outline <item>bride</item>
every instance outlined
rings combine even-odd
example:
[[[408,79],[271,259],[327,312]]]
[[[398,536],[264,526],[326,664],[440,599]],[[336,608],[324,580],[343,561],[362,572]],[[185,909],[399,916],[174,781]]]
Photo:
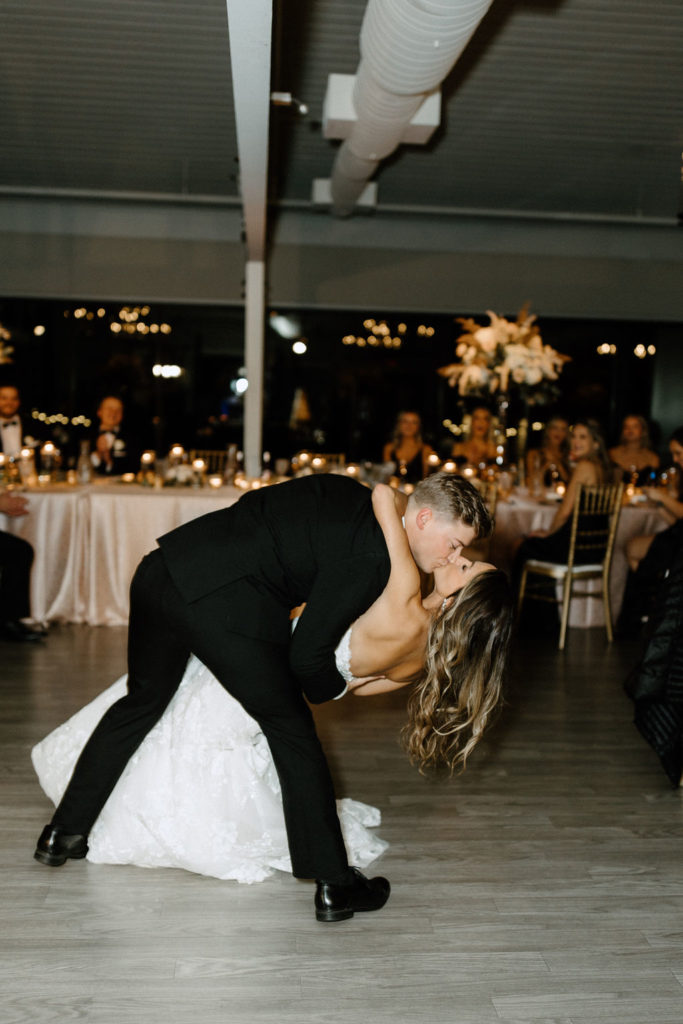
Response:
[[[223,879],[256,883],[278,870],[291,871],[279,784],[266,739],[256,723],[195,656],[190,658],[181,685],[163,715],[130,760],[89,835],[87,857],[94,862],[176,867]],[[433,588],[423,599],[420,572],[413,560],[392,489],[378,484],[372,494],[373,509],[384,534],[391,562],[390,576],[384,592],[344,635],[336,650],[337,666],[352,694],[368,696],[412,685],[404,735],[408,754],[421,770],[444,763],[451,768],[463,767],[498,704],[511,633],[512,601],[506,576],[492,565],[463,557],[435,571]],[[107,708],[127,692],[125,676],[33,748],[32,759],[41,785],[50,799],[59,804],[82,748]],[[380,821],[379,810],[346,798],[339,802],[340,819],[351,863],[363,868],[383,852],[387,844],[367,830]]]

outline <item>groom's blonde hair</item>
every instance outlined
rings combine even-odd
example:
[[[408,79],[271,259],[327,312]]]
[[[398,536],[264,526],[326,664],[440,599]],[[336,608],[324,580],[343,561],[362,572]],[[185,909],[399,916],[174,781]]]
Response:
[[[409,499],[409,507],[414,502],[417,508],[428,507],[441,518],[456,520],[475,529],[478,539],[489,537],[493,529],[493,520],[480,494],[470,482],[451,474],[438,473],[430,476],[417,484]]]

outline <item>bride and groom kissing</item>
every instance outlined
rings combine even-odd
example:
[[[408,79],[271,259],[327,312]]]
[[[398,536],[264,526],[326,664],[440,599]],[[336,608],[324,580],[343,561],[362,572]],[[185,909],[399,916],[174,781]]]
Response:
[[[84,747],[51,821],[40,836],[34,857],[54,867],[87,855],[89,834],[130,759],[170,705],[193,654],[250,715],[265,738],[279,781],[292,872],[297,878],[316,879],[315,910],[318,921],[337,921],[383,907],[390,893],[387,879],[368,878],[349,864],[336,807],[333,785],[309,706],[341,697],[348,689],[365,696],[412,684],[407,750],[420,765],[463,765],[498,702],[510,634],[512,603],[506,577],[493,566],[465,558],[461,550],[492,530],[491,518],[477,491],[467,481],[439,474],[424,480],[409,497],[378,484],[373,492],[346,478],[330,475],[307,477],[245,494],[235,505],[195,519],[159,539],[159,547],[143,559],[131,582],[127,694],[107,709]],[[304,603],[304,609],[292,633],[289,612]]]

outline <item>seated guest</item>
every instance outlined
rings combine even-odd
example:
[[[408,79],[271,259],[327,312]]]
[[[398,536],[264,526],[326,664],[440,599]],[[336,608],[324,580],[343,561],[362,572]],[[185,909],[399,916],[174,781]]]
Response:
[[[28,542],[0,529],[0,639],[18,642],[30,642],[43,639],[45,632],[23,621],[30,617],[30,573],[34,555],[33,548]],[[26,499],[10,492],[1,491],[0,496],[0,511],[11,518],[27,514]]]
[[[625,684],[626,691],[635,703],[635,725],[656,752],[673,786],[683,786],[683,630],[679,627],[683,616],[683,546],[679,548],[669,563],[667,576],[661,582],[652,605],[646,647],[641,661],[630,674]]]
[[[0,451],[9,456],[14,456],[20,451],[24,443],[24,426],[19,412],[20,404],[20,396],[18,388],[13,385],[1,385],[0,390]]]
[[[547,488],[559,480],[566,483],[570,478],[569,455],[569,422],[563,416],[555,415],[550,418],[545,428],[541,445],[539,449],[530,449],[526,456],[526,467],[527,479],[532,479],[536,474],[540,477]]]
[[[602,485],[608,481],[608,462],[604,439],[600,426],[594,419],[577,420],[572,429],[570,455],[574,467],[562,501],[559,505],[549,529],[533,531],[524,538],[516,554],[513,575],[519,580],[524,562],[529,558],[561,564],[567,561],[570,546],[571,521],[577,490],[580,484],[591,486]]]
[[[98,431],[93,440],[92,462],[96,473],[101,475],[114,476],[135,471],[139,468],[140,453],[122,427],[124,408],[122,401],[116,396],[110,395],[103,398],[97,410],[97,415],[100,422]]]
[[[428,456],[435,454],[433,449],[423,441],[421,419],[417,411],[403,410],[397,417],[392,440],[383,447],[383,462],[396,462],[396,475],[402,482],[417,483],[428,475],[429,467]]]
[[[467,463],[477,465],[494,461],[496,457],[496,447],[491,436],[491,431],[493,420],[492,414],[486,406],[481,405],[474,408],[472,412],[468,437],[465,442],[455,442],[452,449],[452,457],[466,459]]]
[[[641,415],[628,415],[623,419],[621,436],[619,445],[609,450],[609,456],[612,462],[620,470],[625,483],[633,482],[639,486],[650,482],[651,473],[659,467],[660,461],[658,456],[650,447],[649,429],[646,421]]]
[[[679,489],[677,497],[659,488],[645,486],[644,491],[648,498],[660,505],[670,525],[669,529],[654,535],[633,536],[627,543],[626,551],[630,569],[636,573],[642,560],[648,556],[665,567],[670,556],[683,540],[683,533],[680,525],[683,518],[683,426],[675,430],[669,442],[670,452],[679,471]]]

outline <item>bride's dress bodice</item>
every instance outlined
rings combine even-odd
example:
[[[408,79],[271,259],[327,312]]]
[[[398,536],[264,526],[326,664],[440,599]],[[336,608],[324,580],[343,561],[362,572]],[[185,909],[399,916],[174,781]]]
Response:
[[[237,701],[232,698],[198,659],[192,657],[176,694],[163,715],[131,759],[89,835],[89,859],[96,862],[178,867],[223,879],[256,883],[276,870],[291,871],[279,783],[266,740],[258,726]],[[125,675],[42,741],[32,751],[33,763],[44,791],[56,805],[62,797],[81,749],[107,708],[126,693]],[[346,798],[337,803],[350,863],[364,867],[381,854],[387,844],[366,830],[380,823],[379,810]]]

